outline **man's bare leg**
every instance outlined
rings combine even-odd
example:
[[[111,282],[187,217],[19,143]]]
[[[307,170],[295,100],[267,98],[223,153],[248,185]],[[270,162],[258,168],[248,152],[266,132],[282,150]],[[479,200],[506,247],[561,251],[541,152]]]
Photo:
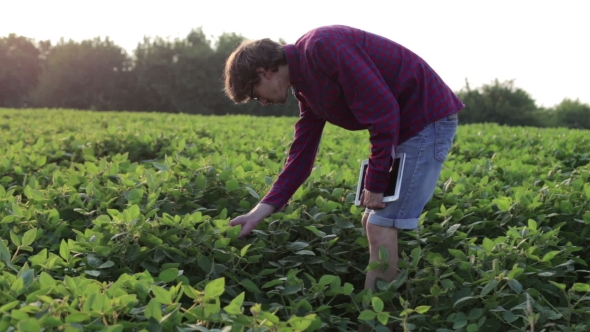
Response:
[[[379,249],[382,245],[386,250],[388,254],[388,267],[384,272],[379,268],[375,270],[368,271],[365,280],[365,289],[371,289],[374,293],[376,290],[376,283],[377,278],[380,278],[387,282],[391,282],[397,277],[398,271],[397,267],[398,259],[397,229],[395,228],[384,227],[371,224],[367,222],[368,215],[364,213],[362,220],[362,225],[368,237],[370,250],[370,256],[369,263],[375,261],[379,261]],[[360,332],[368,331],[366,327],[361,325],[358,330]],[[393,331],[395,329],[393,323],[391,323],[386,326]],[[384,308],[388,311],[392,311],[392,308]]]
[[[379,261],[379,248],[383,246],[386,250],[388,255],[387,269],[383,270],[379,268],[367,272],[365,283],[365,287],[375,291],[376,287],[375,283],[378,277],[387,282],[391,282],[397,277],[398,271],[397,267],[398,259],[398,253],[397,228],[385,227],[371,224],[367,222],[368,215],[363,215],[362,223],[367,235],[369,242],[370,256],[369,263],[376,261]]]

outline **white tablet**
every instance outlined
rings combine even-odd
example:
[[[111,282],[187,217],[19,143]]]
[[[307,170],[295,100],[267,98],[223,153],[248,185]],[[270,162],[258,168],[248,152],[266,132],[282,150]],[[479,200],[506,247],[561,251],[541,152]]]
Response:
[[[389,181],[387,189],[384,193],[383,202],[387,202],[396,201],[399,197],[401,189],[403,171],[406,157],[405,153],[398,153],[393,160],[389,173]],[[358,181],[355,199],[355,205],[360,207],[361,203],[360,198],[363,190],[366,172],[368,168],[368,159],[361,161],[361,163]]]

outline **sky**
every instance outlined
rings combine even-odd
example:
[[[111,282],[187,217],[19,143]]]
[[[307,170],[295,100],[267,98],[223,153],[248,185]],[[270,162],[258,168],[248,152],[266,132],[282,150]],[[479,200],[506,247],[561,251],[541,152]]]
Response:
[[[540,107],[552,107],[567,97],[590,105],[590,0],[509,0],[364,0],[360,1],[308,0],[287,1],[273,0],[192,1],[168,0],[164,1],[106,0],[97,1],[43,0],[0,0],[0,38],[12,33],[39,40],[81,40],[107,36],[130,53],[145,36],[183,38],[193,29],[201,27],[210,38],[215,38],[225,32],[235,32],[249,39],[270,38],[277,40],[281,38],[290,43],[309,30],[322,25],[344,24],[379,34],[400,43],[417,53],[431,65],[454,91],[464,88],[466,79],[473,88],[499,81],[514,80],[514,85],[528,92]]]

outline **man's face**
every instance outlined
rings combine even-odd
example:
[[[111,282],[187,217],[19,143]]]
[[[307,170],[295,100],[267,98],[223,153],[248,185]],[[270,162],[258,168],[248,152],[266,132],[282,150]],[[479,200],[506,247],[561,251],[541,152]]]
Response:
[[[284,104],[287,100],[289,94],[288,91],[289,86],[287,85],[281,80],[280,71],[274,72],[260,68],[258,72],[261,79],[259,83],[253,86],[250,95],[251,99],[257,100],[264,106],[271,104]]]

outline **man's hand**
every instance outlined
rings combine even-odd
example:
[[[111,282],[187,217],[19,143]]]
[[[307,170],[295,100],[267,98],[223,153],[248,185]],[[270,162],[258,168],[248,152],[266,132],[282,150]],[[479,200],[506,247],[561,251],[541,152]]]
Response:
[[[364,188],[360,198],[361,204],[361,206],[363,206],[370,209],[383,209],[387,206],[386,205],[383,201],[383,193],[373,193],[365,189]]]
[[[248,213],[235,218],[230,221],[229,225],[232,226],[240,225],[242,226],[240,234],[237,238],[241,238],[247,235],[265,218],[272,214],[275,210],[274,206],[268,204],[260,203],[253,209]]]

